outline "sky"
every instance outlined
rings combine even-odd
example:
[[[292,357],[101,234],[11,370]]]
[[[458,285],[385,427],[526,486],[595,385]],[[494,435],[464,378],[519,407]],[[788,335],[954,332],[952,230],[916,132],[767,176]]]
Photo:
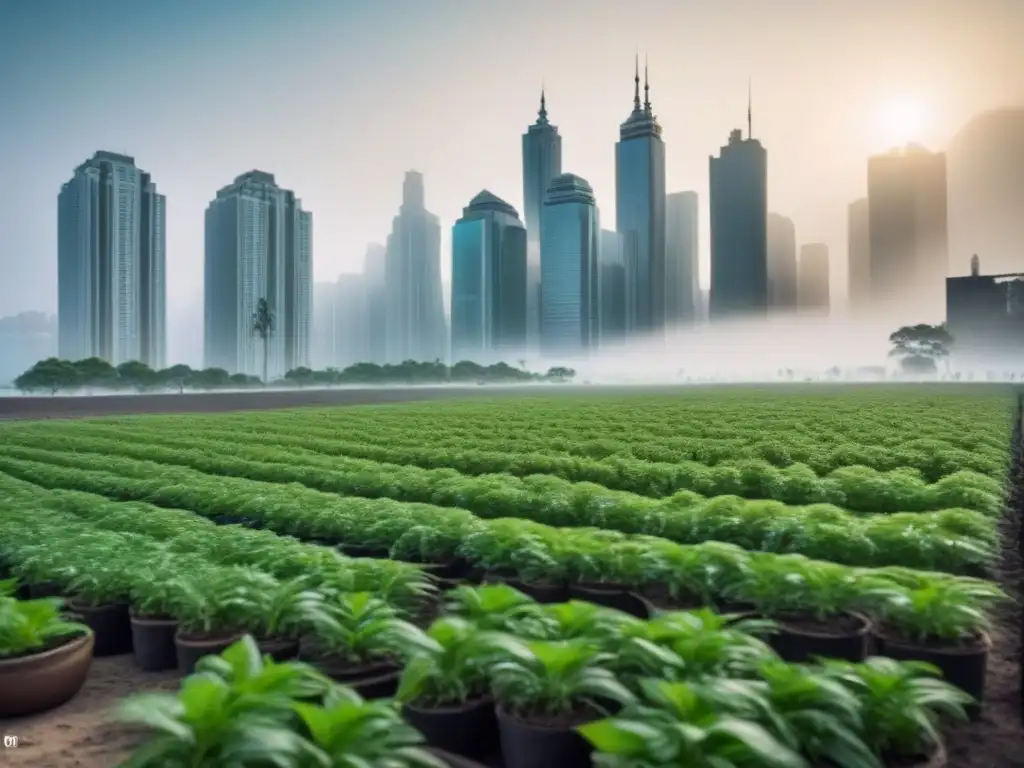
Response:
[[[167,197],[168,304],[171,353],[202,326],[203,211],[218,189],[249,169],[269,170],[313,212],[315,280],[334,280],[340,272],[360,272],[367,243],[384,241],[400,201],[403,172],[411,168],[425,173],[427,206],[442,218],[442,269],[450,263],[450,228],[470,199],[485,187],[522,210],[521,135],[535,118],[542,82],[550,116],[563,138],[563,168],[592,182],[605,228],[614,226],[614,143],[631,108],[634,55],[649,63],[651,99],[665,133],[668,191],[696,190],[701,198],[701,273],[704,286],[709,280],[707,217],[708,159],[746,119],[748,79],[752,87],[753,133],[768,149],[769,208],[794,219],[799,242],[824,242],[830,247],[833,296],[845,296],[846,203],[866,193],[866,157],[910,140],[940,150],[970,117],[987,109],[1024,104],[1024,2],[1017,0],[562,0],[145,0],[0,0],[0,306],[0,315],[56,308],[56,199],[75,166],[100,149],[131,154]]]

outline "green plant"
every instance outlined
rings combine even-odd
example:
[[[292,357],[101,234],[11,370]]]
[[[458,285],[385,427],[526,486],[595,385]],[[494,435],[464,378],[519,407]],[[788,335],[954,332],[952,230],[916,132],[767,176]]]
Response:
[[[390,657],[405,659],[411,657],[416,651],[433,649],[433,645],[421,629],[399,618],[395,608],[367,591],[335,594],[326,607],[328,618],[319,624],[316,632],[310,636],[310,645],[318,655],[339,656],[355,664],[368,663]]]
[[[461,586],[445,594],[445,613],[464,618],[481,630],[505,632],[521,637],[540,639],[550,636],[552,620],[543,606],[530,597],[508,585],[499,583],[476,586]]]
[[[166,579],[164,575],[181,567],[182,563],[169,557],[164,560],[153,563],[145,569],[140,569],[128,574],[128,597],[134,613],[137,617],[152,618],[170,618],[175,615],[180,598],[180,585],[175,581]],[[190,569],[195,576],[203,570],[202,565],[196,564]]]
[[[21,601],[5,594],[0,597],[0,659],[18,657],[44,650],[59,639],[91,632],[89,626],[66,619],[62,614],[63,600],[56,598],[45,598]],[[1,583],[6,594],[17,583],[12,580]]]
[[[258,596],[253,595],[250,589],[250,573],[241,568],[222,568],[178,577],[170,581],[174,609],[173,616],[178,619],[180,632],[195,635],[214,635],[233,634],[242,630]]]
[[[733,616],[717,614],[709,609],[664,613],[646,623],[643,637],[654,643],[672,649],[683,662],[682,678],[686,680],[696,680],[713,677],[753,678],[759,664],[767,659],[776,658],[773,650],[758,638],[775,630],[777,625],[770,621],[755,619],[737,619]]]
[[[976,639],[979,633],[989,629],[989,610],[995,603],[1009,598],[995,584],[977,579],[942,580],[920,587],[892,593],[889,599],[882,602],[879,609],[885,628],[912,642],[959,641]]]
[[[86,564],[68,581],[67,590],[76,604],[89,607],[123,603],[129,598],[131,581],[128,565],[122,561],[112,552],[101,553],[105,558],[96,557]]]
[[[322,592],[308,588],[313,580],[311,575],[296,577],[282,581],[260,571],[248,570],[244,573],[241,591],[251,599],[245,600],[241,620],[245,629],[262,638],[298,637],[327,623],[330,619]]]

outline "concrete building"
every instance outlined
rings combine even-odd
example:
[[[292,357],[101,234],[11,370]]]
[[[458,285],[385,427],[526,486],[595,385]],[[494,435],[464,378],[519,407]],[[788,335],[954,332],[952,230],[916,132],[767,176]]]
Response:
[[[368,245],[364,260],[363,274],[365,278],[367,335],[366,362],[382,364],[386,361],[387,341],[387,330],[386,249],[384,245],[374,243]]]
[[[625,268],[625,307],[627,335],[653,333],[663,333],[665,322],[666,271],[666,217],[665,146],[661,137],[662,130],[652,110],[645,67],[644,102],[640,102],[638,61],[636,64],[633,111],[620,127],[620,139],[616,146],[616,230],[619,234]]]
[[[313,287],[313,313],[311,327],[310,366],[317,371],[337,366],[336,320],[337,302],[337,286],[335,282],[317,281]]]
[[[980,258],[976,255],[970,260],[970,276],[946,278],[946,326],[954,341],[951,352],[952,361],[957,368],[975,367],[998,371],[1019,370],[1024,364],[1024,273],[1011,273],[996,275],[981,275]]]
[[[351,365],[362,362],[369,362],[370,352],[369,348],[370,334],[368,304],[367,277],[366,273],[344,273],[339,276],[335,285],[334,300],[333,336],[334,342],[334,366],[342,370]]]
[[[524,200],[524,218],[528,240],[527,249],[528,270],[527,285],[527,344],[529,349],[536,349],[539,338],[540,300],[540,259],[541,225],[544,199],[551,180],[561,174],[562,161],[561,157],[562,141],[557,128],[549,122],[545,94],[542,89],[537,120],[522,137],[522,149]]]
[[[798,291],[799,309],[803,312],[818,314],[828,314],[830,307],[830,287],[829,253],[827,245],[822,243],[810,243],[801,246],[800,253]]]
[[[541,347],[544,353],[553,357],[573,357],[593,351],[600,345],[600,228],[593,190],[587,181],[572,174],[562,174],[553,180],[546,197],[541,255],[542,292]]]
[[[526,349],[527,331],[527,233],[514,207],[484,189],[473,198],[452,229],[451,321],[451,357],[453,362],[468,360],[482,364],[490,364],[502,360],[502,353],[521,353]]]
[[[767,249],[767,153],[759,141],[750,137],[743,139],[741,130],[732,130],[728,144],[722,147],[719,157],[711,157],[709,163],[710,185],[711,280],[709,317],[713,321],[749,317],[765,317],[769,303]]]
[[[869,210],[869,202],[867,198],[861,198],[848,205],[848,238],[847,243],[848,265],[848,295],[850,312],[861,314],[869,310],[871,303],[871,264]]]
[[[936,322],[941,318],[943,309],[944,279],[948,276],[948,255],[946,169],[945,155],[913,146],[874,157],[868,160],[868,212],[871,304],[873,313],[882,313],[899,323]]]
[[[96,356],[115,365],[135,359],[155,369],[165,367],[166,339],[166,203],[149,174],[138,168],[133,157],[100,150],[75,170],[58,195],[58,355],[71,361]]]
[[[769,287],[769,304],[772,311],[789,312],[796,310],[798,306],[798,270],[795,225],[791,219],[776,213],[769,213],[767,219],[767,252]]]
[[[255,170],[237,176],[233,183],[221,189],[205,211],[204,366],[263,377],[264,343],[253,330],[253,319],[259,299],[266,298],[275,323],[266,348],[267,377],[272,380],[297,367],[309,367],[312,312],[312,215],[304,210],[294,192],[279,187],[271,173]]]
[[[421,362],[444,361],[448,359],[448,334],[443,299],[440,270],[440,225],[438,217],[426,210],[423,174],[409,170],[405,175],[401,207],[393,222],[386,248],[385,289],[386,297],[386,361],[395,365],[410,360]]]
[[[626,278],[619,233],[612,230],[601,230],[599,237],[599,254],[601,293],[600,304],[600,325],[602,345],[613,345],[622,343],[625,339],[626,326],[625,307],[625,292]]]
[[[692,191],[668,194],[666,201],[665,314],[665,322],[670,325],[695,324],[699,319],[699,247],[698,234],[699,222],[697,193]]]

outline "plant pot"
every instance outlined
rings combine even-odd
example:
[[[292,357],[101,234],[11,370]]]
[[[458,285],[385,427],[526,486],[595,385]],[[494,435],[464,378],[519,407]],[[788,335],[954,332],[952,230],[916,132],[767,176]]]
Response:
[[[299,653],[299,641],[290,638],[270,637],[255,638],[258,649],[262,655],[269,655],[277,662],[282,662],[295,659]]]
[[[54,582],[41,582],[37,583],[32,583],[28,584],[28,594],[30,599],[38,599],[52,597],[63,597],[63,588]]]
[[[580,583],[569,586],[569,598],[588,602],[617,610],[639,618],[648,618],[650,614],[647,607],[639,597],[625,588],[613,585]]]
[[[389,552],[387,549],[353,545],[343,545],[337,548],[345,555],[352,558],[389,559]]]
[[[798,616],[785,616],[777,618],[778,632],[767,638],[768,643],[782,659],[791,662],[805,662],[817,657],[845,660],[853,662],[863,661],[869,654],[869,643],[872,624],[866,616],[854,613],[845,613],[831,622],[819,622],[810,617]]]
[[[439,759],[450,768],[489,768],[484,763],[480,763],[460,755],[450,753],[443,750],[427,746],[426,751]]]
[[[174,638],[177,630],[177,619],[139,617],[132,614],[130,618],[133,651],[137,665],[144,671],[161,671],[177,668],[177,656]]]
[[[945,768],[948,764],[948,755],[943,745],[939,744],[935,749],[931,755],[926,757],[917,757],[889,756],[882,754],[883,762],[886,768]]]
[[[34,654],[0,660],[0,718],[21,717],[50,710],[70,700],[80,691],[84,684],[92,663],[94,638],[92,633],[65,639],[63,643]]]
[[[340,655],[318,653],[315,648],[305,643],[301,643],[297,659],[309,664],[335,681],[350,687],[366,699],[375,699],[393,696],[397,689],[401,671],[400,666],[390,661],[383,660],[360,664],[353,664],[351,660]]]
[[[543,765],[561,768],[590,768],[593,748],[574,728],[597,718],[594,713],[580,714],[578,718],[566,718],[562,722],[546,724],[541,722],[532,723],[507,712],[499,705],[497,712],[502,756],[506,768],[538,768]]]
[[[879,655],[899,660],[917,660],[932,664],[941,670],[946,681],[960,688],[973,697],[979,705],[967,708],[972,717],[977,716],[984,698],[988,656],[991,646],[991,638],[985,633],[978,633],[971,643],[958,646],[949,645],[942,647],[920,645],[880,632],[875,636]]]
[[[193,673],[197,662],[204,656],[220,654],[230,646],[238,639],[239,635],[235,634],[225,635],[199,635],[183,632],[179,629],[174,636],[174,642],[176,650],[177,667],[183,674],[188,675]]]
[[[465,560],[461,558],[456,557],[449,561],[441,563],[418,563],[423,570],[441,581],[460,581],[469,575],[471,568],[469,563]]]
[[[96,658],[132,653],[132,632],[128,603],[120,603],[95,606],[80,605],[73,597],[68,603],[69,610],[79,615],[82,622],[90,627],[96,636],[93,653]]]
[[[525,582],[513,576],[508,576],[500,572],[490,572],[485,577],[484,581],[488,583],[504,583],[514,588],[538,602],[544,604],[552,604],[566,602],[569,598],[569,589],[566,583],[539,583]]]
[[[494,703],[489,697],[469,701],[459,706],[428,708],[407,704],[402,707],[402,717],[423,735],[429,745],[455,754],[473,758],[486,758],[498,750],[498,729]]]

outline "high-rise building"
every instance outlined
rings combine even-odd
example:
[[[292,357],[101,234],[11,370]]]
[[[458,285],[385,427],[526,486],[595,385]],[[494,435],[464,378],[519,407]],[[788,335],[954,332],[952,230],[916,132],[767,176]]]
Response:
[[[387,319],[386,324],[386,360],[394,365],[406,361],[429,362],[448,359],[448,339],[440,272],[440,226],[438,217],[426,210],[423,174],[409,170],[405,175],[402,202],[398,215],[394,217],[392,229],[387,241],[385,282]]]
[[[871,301],[873,311],[891,315],[900,322],[936,322],[942,317],[945,280],[949,266],[947,221],[946,161],[943,153],[932,153],[920,147],[910,146],[904,149],[873,157],[868,160],[868,211]]]
[[[333,322],[334,356],[334,366],[341,369],[360,362],[369,362],[369,351],[370,330],[368,319],[367,273],[346,273],[339,276],[335,285]]]
[[[667,324],[693,324],[699,320],[698,194],[692,190],[667,195],[666,202],[665,315]]]
[[[337,297],[337,286],[334,282],[318,281],[313,284],[313,312],[311,328],[310,367],[319,370],[337,366],[336,312],[338,308]]]
[[[765,316],[768,304],[767,225],[767,153],[759,141],[750,137],[743,139],[741,129],[730,132],[728,144],[722,147],[719,157],[710,157],[710,185],[711,285],[709,316],[712,321],[732,318]]]
[[[451,361],[471,360],[485,365],[499,361],[501,352],[522,352],[526,346],[527,304],[527,233],[514,207],[484,189],[470,201],[452,230],[451,320]]]
[[[625,315],[625,269],[618,231],[601,229],[600,233],[599,252],[601,296],[600,301],[600,325],[602,346],[620,343],[625,339],[626,320]]]
[[[165,221],[166,202],[149,174],[136,167],[134,157],[101,151],[76,168],[71,179],[63,185],[58,197],[58,353],[61,358],[75,360],[96,356],[115,365],[135,359],[155,368],[164,367],[166,346]]]
[[[594,194],[589,182],[568,172],[553,179],[545,200],[544,222],[541,252],[541,269],[542,281],[541,348],[545,354],[574,356],[594,350],[600,345],[600,227]]]
[[[801,246],[800,253],[798,289],[799,310],[817,314],[828,313],[830,306],[830,294],[829,285],[830,275],[828,246],[822,243],[809,243]]]
[[[638,61],[634,79],[633,111],[620,127],[620,139],[616,146],[616,229],[619,234],[625,267],[626,334],[662,332],[665,324],[666,273],[665,174],[665,147],[661,137],[662,130],[652,110],[645,68],[644,103],[640,103]]]
[[[267,378],[278,378],[293,368],[310,366],[310,332],[312,309],[312,269],[311,214],[303,209],[294,192],[279,187],[271,173],[255,170],[237,176],[233,183],[219,190],[207,209],[205,218],[204,365],[222,368],[234,373],[263,376],[265,345]],[[274,325],[266,345],[253,330],[253,321],[259,299],[267,299]]]
[[[869,211],[868,198],[861,198],[848,205],[848,234],[847,243],[848,265],[848,300],[850,312],[863,314],[871,305],[871,269]]]
[[[785,312],[798,309],[798,271],[795,226],[791,219],[776,213],[769,213],[767,219],[767,252],[769,287],[769,303],[772,310]]]
[[[366,362],[382,364],[386,361],[387,337],[386,247],[380,244],[368,244],[365,256],[363,273],[365,277],[367,337]]]
[[[528,287],[527,304],[527,344],[530,349],[536,348],[539,336],[540,302],[540,258],[541,224],[544,200],[551,180],[561,174],[561,139],[557,127],[549,122],[546,107],[546,96],[542,88],[538,118],[522,137],[523,182],[524,188],[524,218],[527,234]]]
[[[946,326],[954,341],[951,352],[952,359],[958,367],[1017,368],[1024,362],[1024,273],[1011,273],[996,275],[982,275],[979,256],[975,255],[970,261],[970,276],[952,277],[946,279]]]

